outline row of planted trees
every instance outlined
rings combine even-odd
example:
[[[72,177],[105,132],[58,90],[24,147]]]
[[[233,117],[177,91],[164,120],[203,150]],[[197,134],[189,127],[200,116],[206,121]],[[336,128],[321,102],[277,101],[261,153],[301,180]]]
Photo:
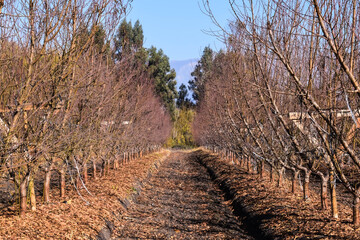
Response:
[[[116,48],[112,43],[114,31],[130,6],[131,1],[120,1],[104,0],[96,1],[74,0],[34,0],[8,1],[0,1],[0,173],[1,181],[12,181],[15,187],[15,196],[20,198],[20,214],[24,215],[27,208],[27,196],[30,201],[32,210],[36,209],[34,179],[40,179],[44,186],[43,192],[44,202],[49,201],[50,180],[53,171],[59,172],[61,196],[65,196],[65,184],[71,180],[75,187],[84,186],[88,180],[88,169],[92,168],[93,178],[106,174],[110,166],[117,168],[122,161],[127,161],[158,148],[166,139],[171,131],[170,115],[155,92],[154,82],[144,64],[136,55],[136,48],[119,56],[122,47]]]
[[[250,1],[229,1],[235,20],[231,22],[228,28],[221,28],[228,51],[214,53],[207,49],[198,65],[204,65],[200,78],[195,78],[192,83],[198,95],[198,109],[194,124],[194,137],[199,144],[223,151],[241,160],[249,169],[255,166],[262,177],[266,166],[270,171],[270,176],[273,181],[276,172],[280,185],[285,171],[292,173],[292,193],[296,190],[301,175],[304,200],[309,198],[309,179],[321,179],[321,207],[327,210],[330,194],[332,218],[338,219],[337,200],[336,194],[345,194],[336,187],[336,182],[341,183],[344,189],[352,195],[353,219],[355,225],[359,226],[360,188],[360,153],[359,149],[360,97],[360,54],[359,1],[351,0],[329,1],[313,0],[309,1],[297,0],[286,1],[272,0]],[[211,7],[208,1],[204,1],[205,7],[211,17]]]

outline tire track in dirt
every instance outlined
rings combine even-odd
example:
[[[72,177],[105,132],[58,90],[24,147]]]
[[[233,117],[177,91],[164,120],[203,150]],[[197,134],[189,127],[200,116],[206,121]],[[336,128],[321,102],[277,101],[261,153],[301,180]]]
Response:
[[[116,227],[112,239],[226,239],[254,239],[248,235],[241,224],[228,205],[224,201],[221,190],[218,189],[212,181],[206,169],[191,157],[191,153],[176,151],[171,154],[162,164],[157,174],[152,177],[144,187],[136,202],[131,205]]]

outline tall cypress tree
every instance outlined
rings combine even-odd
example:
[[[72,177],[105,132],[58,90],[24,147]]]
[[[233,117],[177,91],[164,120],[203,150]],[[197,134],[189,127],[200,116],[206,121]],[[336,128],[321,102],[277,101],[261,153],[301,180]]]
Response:
[[[136,53],[137,52],[142,50],[143,48],[143,39],[144,39],[142,26],[138,19],[135,23],[133,27],[131,21],[127,22],[125,18],[122,23],[120,25],[114,40],[115,50],[115,55],[117,60],[121,60],[122,57],[128,54]]]
[[[154,79],[156,92],[161,98],[165,106],[170,113],[174,120],[175,103],[175,99],[178,94],[176,88],[176,79],[175,81],[176,74],[175,70],[170,68],[169,58],[164,54],[162,49],[158,50],[154,47],[150,47],[152,48],[148,49],[149,54],[148,67],[150,75]]]
[[[178,99],[177,97],[176,103],[177,107],[181,109],[184,108],[190,108],[194,105],[188,97],[188,91],[187,87],[183,84],[181,84],[179,88]]]
[[[162,100],[164,105],[174,120],[175,102],[175,98],[177,98],[176,83],[175,79],[176,75],[175,70],[170,68],[169,58],[164,53],[162,49],[158,50],[154,47],[147,49],[143,48],[143,41],[144,39],[142,26],[137,19],[133,27],[131,22],[124,20],[119,27],[117,34],[114,40],[115,50],[115,59],[119,61],[126,55],[134,54],[135,60],[139,67],[144,67],[148,72],[153,80],[154,80],[155,90],[157,94]]]
[[[209,47],[205,47],[203,51],[203,54],[201,58],[196,65],[194,71],[190,75],[194,78],[193,79],[189,81],[189,89],[193,91],[193,98],[196,102],[196,103],[200,101],[202,98],[204,94],[204,89],[207,78],[207,75],[210,71],[211,70],[214,58],[215,55],[213,50]]]

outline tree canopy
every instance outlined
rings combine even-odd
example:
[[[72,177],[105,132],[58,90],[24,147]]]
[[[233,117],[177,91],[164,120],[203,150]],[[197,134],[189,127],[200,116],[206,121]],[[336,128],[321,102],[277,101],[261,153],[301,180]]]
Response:
[[[173,119],[174,119],[175,104],[175,100],[178,94],[176,88],[176,79],[175,81],[176,74],[175,70],[170,68],[169,58],[164,54],[162,49],[158,50],[154,47],[151,47],[148,51],[149,55],[148,64],[148,68],[150,75],[155,81],[155,89],[157,94],[159,95],[168,111],[169,111]]]
[[[193,109],[189,108],[182,108],[180,109],[176,109],[175,114],[175,119],[173,127],[172,134],[171,138],[168,139],[167,144],[170,147],[177,147],[186,148],[195,146],[192,131],[192,123],[195,115],[195,111]]]
[[[177,100],[176,101],[177,108],[191,108],[193,105],[192,101],[188,98],[188,90],[185,84],[181,84],[179,88],[180,91],[179,91]]]
[[[127,22],[125,18],[120,25],[114,40],[115,50],[115,58],[118,62],[126,56],[134,55],[137,63],[145,69],[153,80],[155,85],[155,92],[161,99],[164,105],[171,115],[174,121],[175,101],[177,97],[176,82],[175,80],[176,74],[175,70],[170,68],[169,58],[164,53],[162,49],[157,50],[157,48],[153,46],[146,50],[143,46],[143,39],[144,39],[142,26],[138,20],[132,25],[131,21]]]
[[[190,75],[194,78],[193,79],[189,81],[189,89],[193,91],[193,98],[196,102],[197,103],[202,99],[205,91],[204,87],[208,77],[208,73],[209,73],[212,67],[212,63],[215,55],[213,50],[209,47],[205,47],[203,51],[203,54],[201,58],[196,65],[194,71]]]
[[[116,36],[114,40],[115,50],[115,55],[117,60],[119,60],[126,54],[130,54],[136,52],[141,49],[143,48],[143,40],[144,38],[142,26],[138,19],[135,23],[133,27],[131,21],[127,22],[125,18],[120,25],[117,32]]]

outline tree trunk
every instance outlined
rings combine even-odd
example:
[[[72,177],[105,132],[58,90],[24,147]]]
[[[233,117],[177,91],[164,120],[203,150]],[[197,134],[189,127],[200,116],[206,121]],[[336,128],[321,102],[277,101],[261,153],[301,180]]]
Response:
[[[259,169],[260,179],[263,179],[264,177],[265,172],[264,161],[260,161],[259,165]]]
[[[29,182],[29,193],[31,209],[32,211],[36,211],[36,198],[34,186],[34,180],[32,177]]]
[[[101,165],[100,173],[101,175],[99,176],[104,177],[106,175],[105,170],[105,164],[106,164],[104,160]]]
[[[296,193],[297,180],[299,175],[299,171],[295,169],[293,169],[293,173],[292,184],[292,193]]]
[[[273,183],[274,181],[274,168],[271,164],[270,169],[270,183]]]
[[[20,190],[19,188],[20,194],[20,215],[21,217],[25,216],[27,208],[27,191],[28,177],[24,177],[26,178],[20,183]]]
[[[108,176],[110,172],[110,160],[106,160],[106,170]]]
[[[51,169],[50,166],[47,170],[46,168],[45,176],[43,192],[44,202],[49,202],[50,200],[50,189],[51,173]]]
[[[321,208],[324,210],[328,209],[328,182],[329,176],[321,176],[320,174],[321,180]]]
[[[250,174],[251,172],[251,160],[249,156],[247,159],[247,170]]]
[[[121,158],[119,155],[116,160],[117,164],[117,169],[119,169],[121,164]]]
[[[331,204],[332,212],[332,216],[334,219],[338,219],[338,209],[337,202],[336,189],[335,180],[334,171],[330,171],[329,179],[330,185]]]
[[[353,223],[357,228],[360,224],[359,213],[360,202],[360,199],[358,195],[355,195],[353,201]]]
[[[118,163],[116,155],[113,161],[113,168],[114,170],[118,169]]]
[[[240,166],[240,161],[238,157],[234,154],[234,160],[236,165],[239,166]]]
[[[65,197],[66,180],[65,177],[65,171],[64,166],[60,171],[60,197],[63,198]]]
[[[88,173],[87,164],[85,163],[83,167],[83,176],[84,184],[86,185],[88,182]]]
[[[98,179],[97,174],[96,162],[97,161],[93,160],[93,177],[95,180]]]
[[[304,170],[304,175],[303,192],[303,198],[306,202],[308,200],[310,196],[309,191],[309,186],[311,171],[309,170]]]
[[[283,185],[283,177],[284,169],[282,166],[281,169],[279,171],[279,176],[277,186],[280,187]]]
[[[76,179],[76,181],[75,185],[76,183],[76,188],[79,189],[80,189],[82,184],[81,185],[81,180],[79,174],[77,174]]]

